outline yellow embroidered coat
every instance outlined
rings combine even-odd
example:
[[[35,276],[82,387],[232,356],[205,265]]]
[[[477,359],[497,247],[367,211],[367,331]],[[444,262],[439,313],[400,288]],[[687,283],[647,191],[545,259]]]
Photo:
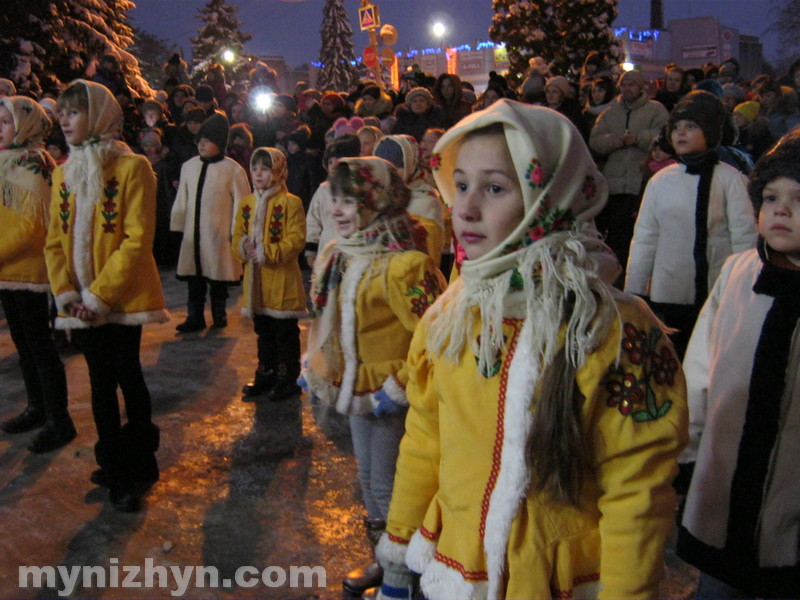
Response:
[[[47,153],[33,151],[23,155],[10,166],[6,179],[11,195],[8,199],[9,203],[0,202],[0,290],[23,290],[47,293],[50,289],[47,277],[44,250],[47,228],[46,224],[49,202],[50,178],[55,165]],[[47,192],[43,197],[33,191],[13,184],[12,172],[18,169],[26,169],[41,175],[41,183],[42,193]],[[0,200],[4,194],[0,189]]]
[[[45,253],[49,278],[59,312],[56,327],[65,329],[80,328],[108,323],[131,325],[165,321],[170,317],[166,310],[159,276],[152,253],[155,225],[156,179],[148,161],[141,155],[122,155],[109,160],[103,170],[103,198],[79,203],[64,182],[62,166],[53,173],[53,189]],[[79,300],[98,315],[98,319],[90,323],[65,315],[65,305]]]
[[[234,224],[232,246],[235,259],[244,264],[243,314],[251,318],[255,313],[279,318],[300,318],[307,315],[305,293],[298,257],[305,247],[305,216],[300,198],[286,192],[279,192],[271,197],[262,199],[253,194],[244,197],[239,203]],[[244,252],[244,241],[249,238],[256,241],[258,257],[256,263],[249,260]]]
[[[664,543],[674,524],[675,497],[670,484],[677,471],[676,458],[687,441],[687,413],[683,375],[673,351],[652,315],[631,299],[618,299],[622,328],[615,322],[603,345],[587,356],[586,364],[576,373],[577,385],[586,398],[581,415],[584,434],[594,456],[594,473],[584,481],[580,510],[530,490],[522,499],[502,487],[503,456],[527,451],[516,415],[532,409],[527,399],[512,407],[515,380],[508,374],[523,320],[505,319],[506,347],[486,376],[479,373],[469,344],[457,365],[426,351],[426,319],[417,330],[409,352],[407,394],[410,406],[400,451],[387,531],[377,551],[382,560],[405,561],[412,570],[422,573],[423,590],[429,600],[483,598],[488,596],[487,548],[502,554],[499,596],[511,599],[574,598],[657,598]],[[495,518],[497,506],[509,506],[513,520],[505,523]]]
[[[391,253],[377,260],[388,260],[388,265],[383,269],[367,260],[365,265],[351,259],[343,274],[339,296],[339,337],[335,341],[343,359],[342,368],[327,374],[315,369],[314,356],[309,358],[309,368],[303,372],[312,393],[333,405],[341,414],[370,414],[377,405],[374,394],[383,388],[397,403],[406,404],[404,388],[396,376],[405,363],[414,330],[425,311],[446,287],[443,277],[429,256],[415,249],[403,252]],[[339,394],[347,371],[354,371],[351,394]],[[324,264],[336,245],[332,241],[318,260]]]

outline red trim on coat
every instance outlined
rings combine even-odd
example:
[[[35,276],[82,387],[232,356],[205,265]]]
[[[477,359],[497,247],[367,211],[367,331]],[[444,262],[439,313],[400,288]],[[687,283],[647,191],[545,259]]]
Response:
[[[466,581],[488,581],[488,575],[486,571],[469,571],[459,562],[449,557],[443,555],[437,551],[434,556],[434,559],[450,568],[459,572]]]

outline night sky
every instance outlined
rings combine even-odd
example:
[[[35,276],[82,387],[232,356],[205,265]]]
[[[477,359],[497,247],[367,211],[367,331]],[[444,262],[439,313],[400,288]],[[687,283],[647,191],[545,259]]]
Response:
[[[243,23],[242,30],[254,36],[245,46],[252,54],[273,54],[285,56],[289,65],[296,65],[318,59],[323,0],[227,0],[239,9],[238,17]],[[399,40],[394,49],[423,48],[437,45],[429,28],[438,19],[448,25],[447,44],[452,45],[488,40],[488,28],[492,18],[491,0],[378,0],[382,22],[393,24],[399,31]],[[741,33],[761,36],[767,59],[775,59],[778,52],[774,34],[766,32],[771,23],[770,0],[663,0],[666,24],[671,19],[717,15],[723,25],[738,28]],[[183,48],[188,59],[191,54],[190,37],[195,36],[201,23],[196,18],[198,10],[207,0],[134,0],[137,6],[129,15],[131,22],[144,30]],[[649,27],[649,0],[619,0],[619,15],[614,26]],[[345,0],[344,5],[350,15],[354,31],[354,42],[358,54],[367,43],[367,34],[359,31],[356,21],[360,0]]]

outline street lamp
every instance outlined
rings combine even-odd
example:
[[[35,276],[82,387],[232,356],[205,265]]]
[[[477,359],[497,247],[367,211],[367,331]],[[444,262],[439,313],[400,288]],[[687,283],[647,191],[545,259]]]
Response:
[[[231,49],[227,49],[222,52],[222,57],[225,62],[229,63],[229,64],[234,62],[235,58],[235,54]]]
[[[442,22],[438,21],[432,25],[432,32],[435,37],[440,40],[446,35],[447,29],[445,25]]]

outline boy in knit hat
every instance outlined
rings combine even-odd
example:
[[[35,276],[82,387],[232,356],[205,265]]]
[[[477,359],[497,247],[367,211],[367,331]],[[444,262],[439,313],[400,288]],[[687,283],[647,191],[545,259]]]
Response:
[[[753,211],[747,196],[744,177],[736,169],[719,161],[718,150],[726,114],[719,99],[706,91],[694,91],[685,96],[674,108],[669,120],[668,131],[679,162],[658,172],[647,184],[635,227],[628,264],[625,291],[650,298],[654,310],[668,326],[678,329],[673,338],[677,353],[682,357],[699,311],[727,256],[754,247],[756,239]]]
[[[755,162],[771,146],[772,139],[766,117],[761,116],[761,106],[756,100],[739,103],[733,110],[733,118],[739,134],[738,143],[751,157]]]
[[[678,538],[678,555],[702,571],[697,598],[800,598],[800,561],[797,544],[800,515],[800,491],[796,474],[800,392],[797,370],[800,347],[796,344],[800,287],[800,130],[792,131],[758,161],[749,181],[749,197],[758,212],[758,247],[729,257],[699,316],[683,365],[687,381],[690,423],[690,443],[681,461],[695,464]]]
[[[204,313],[206,294],[209,287],[214,328],[221,328],[227,326],[226,303],[229,286],[239,285],[242,274],[241,265],[234,258],[231,247],[231,229],[236,206],[240,199],[249,193],[249,184],[246,172],[238,163],[225,155],[228,133],[228,123],[225,115],[215,114],[203,123],[196,137],[199,156],[190,159],[182,165],[179,187],[171,215],[171,230],[183,232],[177,271],[177,278],[188,282],[188,318],[175,328],[182,333],[200,331],[206,327]]]

